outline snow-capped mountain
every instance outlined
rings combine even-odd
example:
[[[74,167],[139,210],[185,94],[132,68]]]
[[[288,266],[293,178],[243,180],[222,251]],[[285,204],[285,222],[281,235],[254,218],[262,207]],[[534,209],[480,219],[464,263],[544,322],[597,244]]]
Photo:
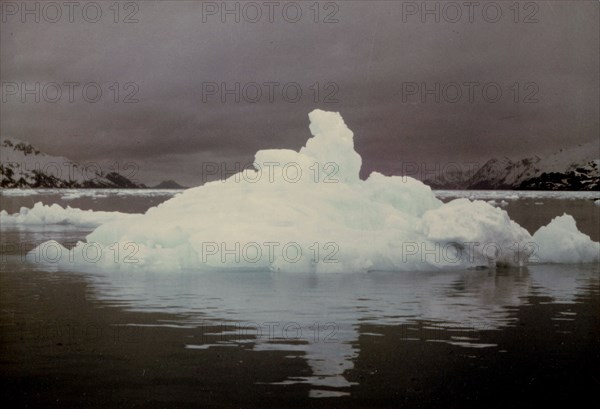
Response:
[[[541,161],[540,157],[534,156],[534,157],[522,159],[515,162],[506,157],[499,159],[491,159],[478,170],[468,182],[470,188],[474,189],[503,188],[516,188],[524,181],[536,176],[539,170],[538,166]]]
[[[566,149],[562,149],[558,152],[544,157],[534,156],[514,161],[507,157],[491,159],[471,175],[466,175],[460,178],[455,175],[440,175],[423,181],[435,188],[457,189],[516,189],[539,190],[600,190],[600,142],[591,142]]]
[[[531,190],[600,190],[600,179],[599,175],[600,163],[600,159],[595,159],[583,164],[572,167],[563,172],[544,172],[540,175],[522,182],[518,189]]]
[[[81,164],[62,156],[52,156],[41,152],[29,143],[13,138],[1,138],[0,143],[0,187],[5,188],[144,188],[145,186],[107,168],[104,171],[98,163]]]

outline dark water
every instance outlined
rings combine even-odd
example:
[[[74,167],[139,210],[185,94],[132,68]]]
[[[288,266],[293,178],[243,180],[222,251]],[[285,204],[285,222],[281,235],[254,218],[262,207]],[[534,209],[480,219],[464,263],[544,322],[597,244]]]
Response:
[[[6,245],[25,243],[27,248],[51,238],[67,244],[83,238],[90,230],[51,226],[40,228],[2,230],[3,250],[0,266],[1,376],[2,399],[13,407],[167,407],[171,408],[224,407],[498,407],[577,406],[595,399],[600,382],[600,266],[532,265],[524,268],[441,272],[345,274],[213,273],[170,272],[153,273],[114,271],[92,272],[48,270],[48,266],[22,261],[19,251]],[[531,231],[565,211],[575,216],[580,229],[593,237],[598,227],[598,208],[590,199],[529,198],[508,200],[505,208],[513,218]],[[143,211],[161,198],[123,197],[80,198],[81,202],[73,206],[99,209]],[[18,198],[12,197],[10,206],[20,206]]]

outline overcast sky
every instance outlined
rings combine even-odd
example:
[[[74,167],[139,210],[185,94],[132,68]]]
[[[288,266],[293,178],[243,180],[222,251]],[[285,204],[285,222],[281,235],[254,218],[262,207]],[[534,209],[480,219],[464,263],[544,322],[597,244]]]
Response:
[[[77,161],[133,161],[139,165],[138,180],[151,184],[170,178],[187,185],[201,184],[203,162],[250,162],[256,150],[267,148],[301,148],[309,137],[307,113],[316,108],[339,111],[355,134],[356,149],[363,157],[363,177],[375,169],[387,174],[399,173],[404,162],[450,163],[480,162],[503,155],[517,159],[599,139],[599,1],[522,2],[516,10],[512,2],[478,3],[472,10],[457,1],[461,15],[447,2],[429,2],[427,7],[439,9],[439,23],[434,14],[422,14],[421,2],[321,1],[317,17],[313,1],[298,1],[284,9],[285,1],[269,7],[262,0],[245,7],[246,2],[228,2],[228,9],[240,8],[239,24],[233,15],[220,16],[221,3],[172,1],[121,3],[118,16],[112,2],[97,2],[83,10],[86,1],[70,10],[60,2],[62,17],[44,3],[2,2],[0,66],[2,85],[0,136],[27,140],[49,154],[63,155]],[[249,85],[236,104],[234,95],[206,94],[213,82],[231,89],[255,82],[264,95],[254,104],[256,87]],[[83,83],[98,83],[103,93],[94,104],[82,97]],[[33,89],[40,82],[39,103],[33,95],[22,95],[23,85]],[[39,24],[34,14],[22,14],[22,8],[40,7]],[[267,83],[279,83],[271,100]],[[77,83],[71,103],[67,83]],[[291,102],[299,85],[303,95],[298,102]],[[62,94],[59,98],[50,82],[60,84]],[[86,88],[89,99],[95,99],[95,87]],[[260,6],[262,15],[255,23],[256,5]],[[129,93],[138,103],[123,103]],[[93,24],[97,5],[103,13]],[[423,85],[434,94],[420,94]]]

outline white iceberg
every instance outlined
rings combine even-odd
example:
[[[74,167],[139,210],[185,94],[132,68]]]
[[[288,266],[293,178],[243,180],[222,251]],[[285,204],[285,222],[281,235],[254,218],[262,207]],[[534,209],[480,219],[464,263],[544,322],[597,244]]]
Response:
[[[593,242],[573,225],[568,227],[571,246],[558,253],[554,246],[565,244],[552,239],[565,234],[554,222],[533,237],[523,228],[511,220],[506,212],[483,201],[457,199],[445,204],[438,200],[429,187],[412,178],[395,176],[389,177],[374,172],[365,180],[360,180],[361,157],[354,149],[352,132],[348,129],[339,113],[316,110],[309,114],[312,137],[300,151],[277,149],[256,152],[254,169],[247,169],[224,180],[189,189],[141,215],[103,214],[97,218],[88,213],[76,215],[80,223],[102,222],[87,238],[87,243],[81,242],[60,260],[81,265],[92,262],[95,266],[122,267],[166,270],[181,269],[207,270],[222,269],[268,269],[276,271],[350,272],[379,270],[398,271],[414,271],[504,265],[523,265],[533,253],[541,262],[596,262],[600,244]],[[84,256],[94,246],[95,257]],[[540,240],[539,246],[531,245],[534,240]],[[13,216],[2,215],[3,222]]]
[[[577,263],[583,261],[599,263],[600,259],[600,244],[591,240],[590,237],[578,231],[575,220],[572,216],[565,214],[555,218],[546,226],[541,226],[533,236],[533,241],[537,247],[535,252],[531,257],[539,257],[540,261],[556,263]]]

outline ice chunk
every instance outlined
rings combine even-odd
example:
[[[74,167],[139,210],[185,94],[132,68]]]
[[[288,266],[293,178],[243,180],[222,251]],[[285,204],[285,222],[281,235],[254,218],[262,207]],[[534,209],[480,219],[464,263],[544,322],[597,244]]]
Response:
[[[485,261],[506,264],[523,264],[527,259],[527,252],[518,250],[521,245],[524,249],[531,237],[527,231],[509,218],[507,212],[482,201],[472,201],[463,198],[452,201],[437,209],[425,213],[423,220],[423,229],[428,239],[438,243],[457,243],[472,250],[470,254],[481,264]]]
[[[4,211],[0,211],[0,225],[43,225],[66,224],[82,227],[96,227],[107,222],[130,218],[135,215],[118,212],[112,212],[84,210],[68,207],[64,208],[57,204],[45,205],[41,202],[36,202],[32,209],[21,207],[20,212],[11,215]]]
[[[536,254],[532,255],[538,257],[540,262],[561,263],[598,263],[600,260],[600,243],[592,241],[589,236],[582,233],[577,229],[575,220],[572,216],[565,214],[555,218],[546,226],[541,227],[533,236],[533,240],[537,248]]]

